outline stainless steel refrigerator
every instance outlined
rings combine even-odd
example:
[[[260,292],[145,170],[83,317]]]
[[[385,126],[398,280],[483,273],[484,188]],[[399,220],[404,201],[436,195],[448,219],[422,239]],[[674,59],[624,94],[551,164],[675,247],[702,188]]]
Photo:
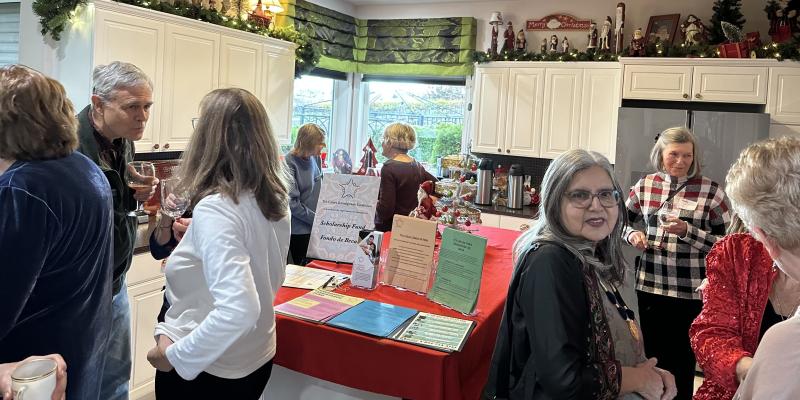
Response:
[[[769,114],[754,112],[703,111],[681,109],[621,107],[619,113],[616,152],[615,174],[623,191],[627,191],[642,177],[655,171],[649,161],[650,152],[655,142],[655,136],[667,128],[678,126],[687,126],[697,136],[701,157],[701,173],[718,183],[724,188],[727,171],[742,150],[751,143],[768,137],[769,125]],[[642,252],[630,246],[623,246],[623,252],[630,268],[628,276],[633,279],[634,258]],[[637,303],[634,311],[639,312]],[[674,107],[674,103],[665,106]],[[628,198],[625,192],[622,198]],[[722,108],[727,105],[717,105]],[[736,104],[729,107],[735,108]]]
[[[619,111],[615,170],[616,176],[623,190],[627,190],[643,176],[654,171],[649,162],[649,156],[657,134],[670,127],[683,126],[690,128],[697,138],[700,151],[702,175],[709,177],[724,187],[724,179],[730,166],[737,158],[740,152],[751,143],[768,137],[769,127],[769,114],[757,113],[647,108],[621,107]]]

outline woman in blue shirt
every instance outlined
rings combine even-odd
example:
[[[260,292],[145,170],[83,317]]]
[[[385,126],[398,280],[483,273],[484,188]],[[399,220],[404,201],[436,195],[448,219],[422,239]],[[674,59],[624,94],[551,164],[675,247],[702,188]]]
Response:
[[[308,123],[299,128],[294,147],[285,157],[286,162],[293,179],[290,192],[291,224],[290,254],[291,260],[294,264],[304,265],[312,226],[314,220],[320,189],[322,176],[319,159],[320,152],[325,146],[325,131],[316,124]]]

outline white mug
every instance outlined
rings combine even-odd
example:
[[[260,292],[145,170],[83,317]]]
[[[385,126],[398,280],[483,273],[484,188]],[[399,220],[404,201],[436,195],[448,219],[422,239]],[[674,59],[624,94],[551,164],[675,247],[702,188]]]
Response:
[[[15,400],[50,400],[56,387],[57,379],[57,365],[56,361],[46,358],[40,358],[25,362],[17,366],[11,374],[12,388]]]

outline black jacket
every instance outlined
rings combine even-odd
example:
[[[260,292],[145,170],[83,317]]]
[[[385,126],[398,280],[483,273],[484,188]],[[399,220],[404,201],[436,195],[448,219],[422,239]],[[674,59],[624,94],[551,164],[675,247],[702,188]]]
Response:
[[[580,260],[566,249],[556,244],[535,244],[529,252],[522,257],[513,275],[493,357],[486,393],[488,398],[530,399],[596,399],[617,398],[622,371],[619,362],[614,359],[613,342],[598,346],[597,332],[609,329],[602,310],[602,302],[596,290],[588,291],[587,287],[596,287],[596,278],[591,268],[583,266]]]
[[[136,237],[137,221],[134,216],[128,216],[129,212],[136,209],[136,201],[133,196],[134,191],[127,186],[124,173],[128,162],[133,161],[134,148],[131,140],[121,139],[121,155],[113,165],[109,165],[99,158],[99,145],[95,136],[95,130],[89,119],[90,106],[86,106],[77,116],[79,124],[78,132],[79,140],[79,151],[98,165],[110,184],[113,202],[113,218],[114,222],[113,235],[113,294],[116,295],[122,288],[122,281],[131,264]]]

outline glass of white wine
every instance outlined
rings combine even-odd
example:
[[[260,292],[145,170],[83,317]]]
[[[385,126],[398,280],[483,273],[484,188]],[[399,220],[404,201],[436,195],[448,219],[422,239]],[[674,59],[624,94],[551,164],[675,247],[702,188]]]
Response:
[[[180,182],[178,178],[171,178],[161,181],[161,209],[163,213],[173,219],[179,218],[185,213],[188,208],[190,199],[187,193],[180,188]]]
[[[152,187],[153,178],[155,177],[155,168],[153,163],[144,161],[134,161],[128,163],[126,169],[125,178],[128,186],[132,189],[138,191],[148,189]],[[137,200],[137,207],[135,211],[130,213],[132,215],[143,212],[143,202]]]

